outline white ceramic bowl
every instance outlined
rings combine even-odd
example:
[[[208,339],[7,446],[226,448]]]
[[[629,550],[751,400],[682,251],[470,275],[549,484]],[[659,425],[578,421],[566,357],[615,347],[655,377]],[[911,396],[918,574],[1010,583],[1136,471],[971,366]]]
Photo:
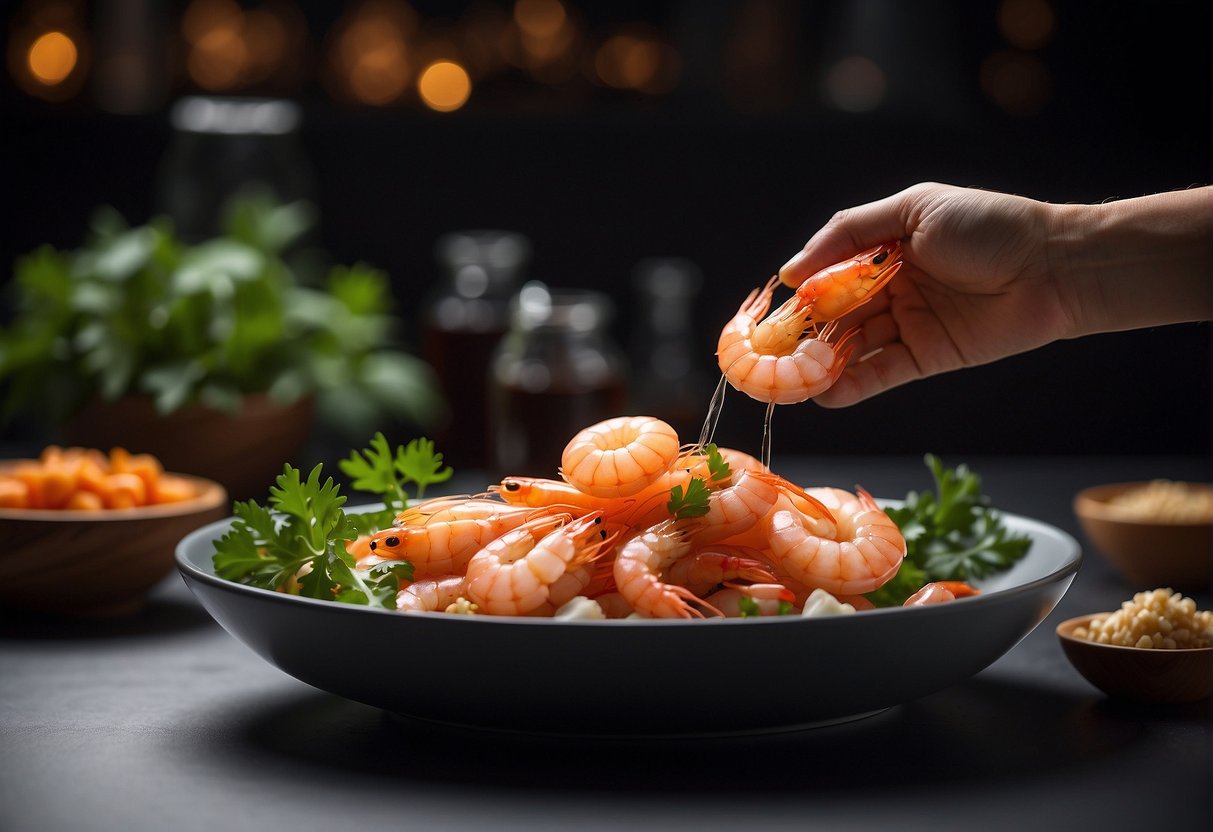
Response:
[[[195,595],[221,625],[271,663],[304,682],[348,698],[416,718],[510,730],[596,734],[722,734],[776,730],[855,719],[925,695],[973,676],[1008,651],[1047,616],[1071,584],[1082,557],[1076,540],[1060,530],[1024,517],[1003,515],[1009,530],[1032,536],[1030,553],[1010,570],[982,584],[982,595],[923,608],[894,608],[826,618],[781,617],[749,619],[572,621],[445,614],[408,614],[293,596],[218,579],[212,566],[213,542],[228,529],[230,520],[211,524],[186,537],[176,550],[179,569]]]

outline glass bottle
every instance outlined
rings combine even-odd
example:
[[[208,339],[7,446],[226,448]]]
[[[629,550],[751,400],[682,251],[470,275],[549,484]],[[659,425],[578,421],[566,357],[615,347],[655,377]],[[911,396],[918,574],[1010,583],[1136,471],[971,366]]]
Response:
[[[443,274],[426,304],[422,322],[424,359],[434,368],[449,409],[447,420],[433,437],[447,462],[457,469],[486,469],[491,461],[487,390],[493,351],[509,327],[511,300],[530,255],[530,243],[523,235],[503,230],[454,231],[439,238],[434,252]]]
[[[633,409],[635,413],[655,416],[669,422],[681,436],[690,441],[699,435],[709,404],[713,382],[708,371],[713,365],[710,349],[699,345],[694,324],[694,305],[703,282],[702,272],[693,262],[680,258],[651,258],[639,262],[633,272],[632,284],[635,320],[629,343],[629,354],[633,371],[632,388]]]
[[[158,172],[155,186],[157,211],[172,218],[177,235],[190,242],[201,242],[220,232],[224,206],[232,196],[252,190],[263,191],[282,203],[300,200],[317,205],[314,171],[298,136],[302,115],[300,106],[291,100],[193,96],[180,99],[171,111],[173,135]]]
[[[562,450],[575,433],[596,422],[623,414],[627,401],[626,360],[608,332],[613,308],[608,296],[594,291],[550,288],[536,281],[525,284],[512,305],[511,328],[497,349],[493,362],[491,400],[494,441],[494,475],[557,477]]]

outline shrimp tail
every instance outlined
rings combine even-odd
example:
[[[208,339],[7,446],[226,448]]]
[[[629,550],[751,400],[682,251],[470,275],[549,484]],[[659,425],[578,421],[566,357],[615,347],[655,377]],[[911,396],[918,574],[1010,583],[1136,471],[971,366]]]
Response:
[[[760,480],[774,485],[782,490],[803,500],[805,504],[804,508],[809,509],[806,513],[819,519],[834,521],[834,517],[828,508],[817,499],[810,495],[802,488],[780,476],[769,472],[749,472],[750,476],[753,476]]]

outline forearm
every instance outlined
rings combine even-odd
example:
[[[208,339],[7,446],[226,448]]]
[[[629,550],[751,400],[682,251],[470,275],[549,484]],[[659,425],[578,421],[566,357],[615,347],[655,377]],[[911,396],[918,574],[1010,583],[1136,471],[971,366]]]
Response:
[[[1049,259],[1050,269],[1071,321],[1071,338],[1092,333],[1213,318],[1213,186],[1092,205],[1050,205],[1053,217]]]

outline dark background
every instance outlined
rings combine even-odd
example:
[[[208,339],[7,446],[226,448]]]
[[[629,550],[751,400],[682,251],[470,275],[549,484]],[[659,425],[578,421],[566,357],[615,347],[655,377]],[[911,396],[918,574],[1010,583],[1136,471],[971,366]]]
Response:
[[[497,227],[522,231],[535,245],[530,275],[556,285],[595,287],[610,293],[619,307],[614,334],[626,345],[635,316],[627,279],[639,259],[663,254],[691,258],[706,274],[695,317],[705,372],[714,373],[714,339],[747,291],[764,280],[837,210],[927,179],[1000,190],[1056,202],[1097,202],[1210,183],[1213,13],[1208,2],[1052,2],[1053,34],[1035,48],[1016,48],[998,27],[1001,4],[992,0],[908,2],[570,2],[591,33],[641,21],[673,43],[683,57],[680,80],[668,94],[611,90],[578,78],[551,85],[508,71],[477,85],[468,105],[453,113],[431,113],[411,99],[386,107],[359,106],[334,96],[318,69],[327,32],[354,3],[295,3],[308,36],[293,77],[229,92],[289,96],[303,104],[302,144],[312,167],[321,214],[320,240],[336,262],[368,261],[391,273],[405,342],[416,347],[418,302],[435,280],[434,240],[453,228]],[[1199,453],[1210,450],[1210,337],[1208,324],[1186,324],[1059,343],[984,367],[914,383],[847,410],[829,412],[811,404],[779,409],[774,426],[777,451],[824,453]],[[6,264],[41,243],[77,247],[95,206],[110,203],[136,223],[157,211],[154,181],[172,136],[167,113],[175,97],[202,92],[181,70],[179,19],[186,3],[75,3],[86,26],[114,25],[114,10],[144,9],[146,19],[119,18],[117,26],[149,29],[165,46],[163,95],[140,112],[107,112],[87,85],[64,102],[40,101],[4,75],[3,188],[8,208],[0,254]],[[837,110],[821,92],[831,62],[847,54],[866,54],[885,69],[889,89],[879,108],[859,114]],[[1044,82],[1002,103],[981,86],[982,69],[999,52],[1027,58]],[[763,408],[734,394],[727,403],[718,440],[756,453]],[[469,3],[416,2],[419,19],[436,25],[459,20]],[[774,38],[770,49],[736,42],[756,27]],[[36,2],[6,11],[10,31]]]

